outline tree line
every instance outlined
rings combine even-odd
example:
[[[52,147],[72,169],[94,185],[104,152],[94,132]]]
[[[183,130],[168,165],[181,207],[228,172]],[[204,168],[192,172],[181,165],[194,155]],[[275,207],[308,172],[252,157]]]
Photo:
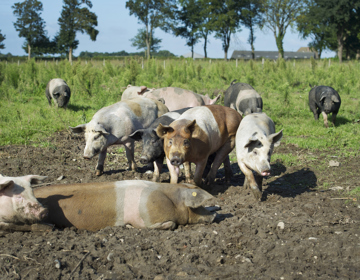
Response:
[[[324,50],[336,51],[340,61],[345,57],[347,59],[360,57],[360,1],[348,0],[127,0],[125,5],[131,15],[135,16],[143,27],[139,29],[137,35],[130,40],[133,46],[143,50],[146,57],[156,54],[160,47],[161,39],[155,37],[154,32],[158,28],[170,34],[184,38],[192,53],[195,45],[202,40],[205,58],[207,55],[207,45],[211,34],[222,42],[225,61],[227,58],[231,40],[235,34],[245,28],[249,29],[249,35],[248,42],[251,47],[253,59],[254,56],[255,29],[269,29],[273,34],[280,57],[284,57],[283,39],[289,28],[299,32],[302,38],[311,38],[310,47],[317,52],[320,57]],[[14,27],[25,40],[23,47],[30,59],[31,54],[45,54],[66,53],[71,62],[73,50],[78,47],[79,42],[76,38],[76,32],[87,33],[94,42],[99,32],[96,28],[97,24],[97,16],[91,11],[92,5],[91,0],[63,0],[64,4],[61,14],[58,20],[60,30],[52,40],[47,37],[45,29],[45,23],[41,17],[42,3],[37,0],[26,0],[12,5],[14,14],[17,18]],[[3,42],[6,37],[0,31],[0,48],[4,48]]]

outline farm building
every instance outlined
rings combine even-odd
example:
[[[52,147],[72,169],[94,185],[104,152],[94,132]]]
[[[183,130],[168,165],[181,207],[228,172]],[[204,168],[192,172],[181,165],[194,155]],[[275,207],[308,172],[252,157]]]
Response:
[[[284,52],[284,58],[287,59],[309,59],[312,57],[317,58],[317,56],[316,52],[309,51],[308,48],[301,48],[296,52]],[[278,51],[255,51],[255,59],[263,58],[268,59],[272,59],[274,60],[278,58]],[[232,55],[230,59],[251,59],[252,57],[251,51],[237,51],[235,50]]]
[[[194,52],[193,54],[193,58],[196,59],[200,59],[204,58],[204,56],[200,54]],[[183,55],[181,55],[185,58],[191,58],[192,56],[192,52],[188,52],[190,53],[187,53]]]

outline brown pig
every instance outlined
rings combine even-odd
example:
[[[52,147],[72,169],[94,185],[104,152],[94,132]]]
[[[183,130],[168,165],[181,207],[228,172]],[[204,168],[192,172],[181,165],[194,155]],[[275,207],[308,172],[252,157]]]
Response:
[[[235,135],[242,118],[236,110],[219,105],[206,105],[192,108],[188,110],[168,126],[159,124],[156,132],[158,136],[164,139],[164,149],[167,159],[167,163],[171,177],[171,183],[177,183],[178,179],[178,166],[185,162],[192,162],[196,164],[196,168],[194,176],[194,181],[196,185],[200,186],[202,182],[202,177],[209,155],[216,153],[216,155],[210,170],[205,180],[205,184],[211,184],[214,180],[218,169],[222,163],[224,163],[226,180],[229,180],[232,173],[228,156],[235,146]]]
[[[108,226],[120,226],[128,224],[138,228],[173,229],[178,225],[201,223],[211,223],[214,219],[216,214],[209,211],[202,206],[204,202],[214,197],[202,189],[189,184],[176,184],[160,183],[138,180],[125,180],[114,182],[103,182],[47,186],[38,188],[34,190],[36,198],[47,207],[49,213],[45,222],[53,224],[58,228],[71,227],[93,231],[99,230]]]

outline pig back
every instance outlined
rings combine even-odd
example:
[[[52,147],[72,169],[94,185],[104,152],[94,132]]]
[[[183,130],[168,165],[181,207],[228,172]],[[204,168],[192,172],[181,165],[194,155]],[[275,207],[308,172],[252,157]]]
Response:
[[[113,182],[106,182],[104,183],[87,183],[79,184],[53,185],[37,188],[34,191],[35,196],[48,210],[48,215],[45,221],[52,224],[59,228],[71,227],[73,226],[79,229],[95,231],[108,226],[115,226],[117,215],[115,206],[116,202],[116,195]]]
[[[224,106],[228,107],[235,106],[236,101],[241,90],[254,90],[254,89],[251,85],[244,83],[236,83],[236,84],[229,85],[231,86],[225,91],[224,98]]]
[[[166,87],[164,88],[160,88],[147,93],[145,97],[157,99],[162,98],[165,100],[165,104],[171,112],[172,111],[188,107],[192,107],[206,105],[201,95],[191,91],[175,87]]]

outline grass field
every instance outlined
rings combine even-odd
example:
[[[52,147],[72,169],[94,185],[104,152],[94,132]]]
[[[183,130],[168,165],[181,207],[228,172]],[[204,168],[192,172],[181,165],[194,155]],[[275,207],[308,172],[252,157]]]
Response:
[[[359,105],[360,95],[360,63],[356,61],[340,64],[332,61],[330,66],[328,60],[286,61],[254,61],[239,61],[236,68],[236,61],[214,61],[172,60],[151,60],[143,62],[134,58],[121,61],[79,61],[71,65],[67,61],[53,62],[39,62],[31,61],[22,64],[0,62],[0,145],[14,144],[35,145],[52,145],[45,140],[53,132],[90,121],[95,112],[101,108],[119,101],[122,93],[128,84],[159,88],[167,86],[179,87],[214,96],[217,92],[226,90],[233,79],[250,84],[261,94],[264,104],[263,110],[275,121],[276,130],[284,129],[284,142],[310,149],[332,149],[334,153],[345,156],[358,155],[360,147],[360,109]],[[339,92],[342,102],[337,119],[337,125],[325,129],[322,117],[316,122],[308,106],[309,84],[331,86]],[[71,88],[72,96],[67,110],[49,107],[45,95],[46,83],[53,78],[63,78]],[[291,161],[291,155],[287,155],[283,160]],[[223,97],[219,103],[223,105]]]

